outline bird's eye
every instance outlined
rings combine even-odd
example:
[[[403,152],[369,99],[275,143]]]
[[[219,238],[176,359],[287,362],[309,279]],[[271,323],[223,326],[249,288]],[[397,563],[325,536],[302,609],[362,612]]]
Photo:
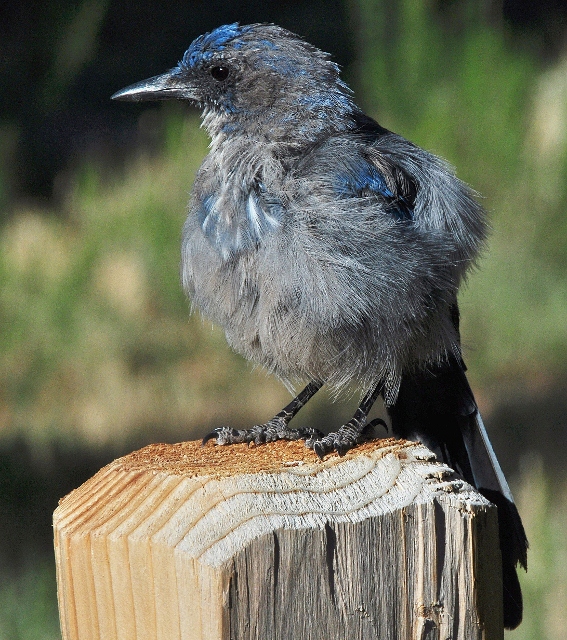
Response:
[[[213,78],[218,81],[224,81],[229,75],[230,71],[228,67],[224,66],[215,66],[211,68],[210,72]]]

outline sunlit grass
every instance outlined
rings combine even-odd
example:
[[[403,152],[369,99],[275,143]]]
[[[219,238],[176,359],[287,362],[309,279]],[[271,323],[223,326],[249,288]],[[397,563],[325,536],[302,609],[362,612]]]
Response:
[[[0,576],[0,640],[57,640],[61,637],[59,625],[55,587],[55,573],[53,565],[41,557],[35,565],[31,565],[17,577]]]
[[[519,571],[525,607],[524,620],[517,630],[507,633],[506,637],[510,640],[564,640],[567,627],[567,535],[567,484],[564,479],[551,479],[544,468],[541,458],[528,456],[524,459],[520,482],[515,493],[530,545],[528,560],[528,572]]]

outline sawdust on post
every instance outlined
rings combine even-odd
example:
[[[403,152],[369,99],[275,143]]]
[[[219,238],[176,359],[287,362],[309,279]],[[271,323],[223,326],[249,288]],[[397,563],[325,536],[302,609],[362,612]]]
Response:
[[[224,477],[246,473],[263,473],[276,472],[291,467],[305,465],[311,466],[336,464],[340,458],[337,454],[330,454],[321,462],[316,454],[305,446],[304,441],[281,441],[257,445],[237,444],[226,446],[219,446],[211,442],[201,447],[201,441],[190,441],[173,444],[152,444],[116,460],[110,465],[128,471],[135,471],[139,470],[160,472],[187,477],[204,476]],[[342,458],[354,457],[382,449],[388,449],[384,453],[394,452],[401,457],[405,457],[405,449],[416,443],[391,438],[371,440],[358,446]]]

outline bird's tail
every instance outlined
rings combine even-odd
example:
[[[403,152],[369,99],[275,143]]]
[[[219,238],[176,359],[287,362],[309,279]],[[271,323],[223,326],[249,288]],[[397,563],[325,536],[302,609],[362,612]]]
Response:
[[[449,362],[404,376],[396,403],[387,409],[391,419],[393,433],[398,437],[421,441],[435,453],[438,458],[456,471],[497,507],[499,524],[499,539],[502,558],[504,613],[505,628],[514,628],[521,623],[523,608],[521,591],[516,570],[517,563],[526,569],[528,543],[520,517],[508,485],[491,444],[466,377],[464,364],[453,357]]]

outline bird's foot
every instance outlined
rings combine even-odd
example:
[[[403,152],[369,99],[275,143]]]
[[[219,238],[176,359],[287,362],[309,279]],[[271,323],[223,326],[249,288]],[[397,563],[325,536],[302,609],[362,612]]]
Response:
[[[336,452],[342,456],[357,445],[362,443],[370,439],[371,432],[375,426],[380,425],[386,427],[386,423],[381,419],[377,418],[368,423],[353,419],[339,428],[336,432],[332,432],[325,436],[317,438],[309,438],[306,442],[306,446],[313,449],[321,460],[327,453]]]
[[[315,442],[321,439],[325,435],[317,429],[307,427],[296,429],[291,429],[288,425],[286,420],[277,416],[271,420],[264,424],[255,426],[250,429],[244,430],[239,430],[229,427],[220,427],[213,430],[203,438],[202,443],[204,446],[210,439],[215,439],[217,445],[222,445],[242,443],[250,443],[259,444],[281,440],[293,440],[304,439]]]

